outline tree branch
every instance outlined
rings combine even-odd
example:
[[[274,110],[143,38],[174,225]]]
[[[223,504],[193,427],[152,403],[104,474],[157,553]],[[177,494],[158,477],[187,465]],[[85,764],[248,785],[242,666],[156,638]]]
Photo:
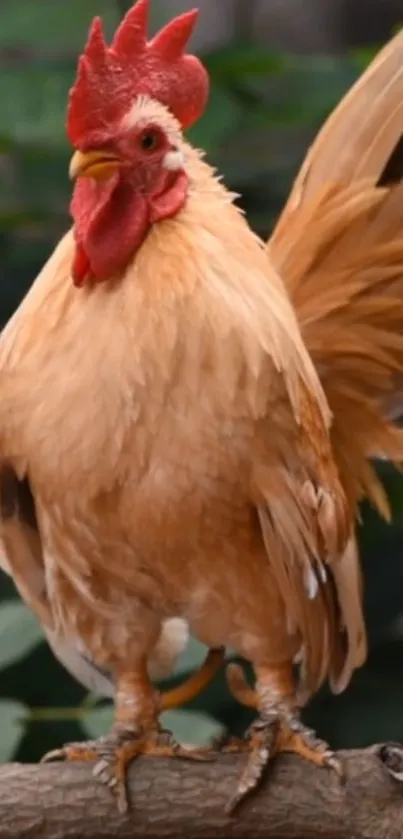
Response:
[[[346,767],[347,781],[343,786],[331,770],[315,768],[294,755],[281,755],[275,762],[262,788],[230,818],[225,816],[224,807],[244,765],[244,756],[220,755],[211,763],[142,758],[133,763],[129,774],[132,808],[130,815],[120,817],[111,793],[92,777],[90,766],[83,764],[51,763],[37,766],[13,764],[0,767],[0,839],[130,839],[255,839],[392,839],[403,837],[403,785],[392,774],[403,776],[403,746],[388,744],[365,750],[339,753]]]

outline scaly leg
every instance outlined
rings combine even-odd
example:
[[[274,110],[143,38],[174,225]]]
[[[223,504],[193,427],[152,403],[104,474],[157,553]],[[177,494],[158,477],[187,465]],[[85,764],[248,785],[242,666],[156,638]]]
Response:
[[[149,680],[145,659],[136,670],[120,673],[116,679],[117,687],[115,698],[115,720],[111,732],[98,740],[67,744],[62,748],[50,752],[42,758],[43,762],[61,759],[72,761],[96,761],[93,774],[116,792],[119,811],[123,813],[129,808],[126,787],[126,774],[130,762],[139,755],[150,755],[162,757],[177,757],[196,760],[211,760],[212,752],[207,748],[185,747],[175,742],[170,733],[161,729],[158,722],[158,717],[161,711],[176,707],[189,701],[201,691],[212,679],[224,660],[224,649],[210,650],[202,667],[181,685],[160,695],[154,690]]]
[[[294,752],[318,766],[332,768],[343,778],[342,766],[325,742],[317,739],[314,732],[303,724],[300,718],[296,700],[296,694],[291,663],[273,668],[267,667],[254,667],[257,679],[255,691],[247,685],[242,669],[236,665],[229,665],[227,673],[228,683],[233,694],[241,703],[258,711],[259,717],[251,726],[244,741],[231,740],[221,750],[230,752],[249,751],[249,758],[236,792],[228,804],[227,811],[231,813],[247,794],[257,787],[265,769],[273,757],[281,752]]]

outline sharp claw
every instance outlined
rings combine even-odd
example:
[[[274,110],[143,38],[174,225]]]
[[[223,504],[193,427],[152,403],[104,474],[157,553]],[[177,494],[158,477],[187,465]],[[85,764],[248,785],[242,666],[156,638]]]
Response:
[[[246,781],[239,784],[237,790],[227,803],[224,809],[225,815],[232,815],[244,799],[252,789],[252,785]]]
[[[47,753],[40,759],[40,763],[53,762],[51,761],[63,760],[66,756],[65,751],[62,747],[62,749],[56,749],[51,751]]]
[[[233,814],[236,809],[246,796],[256,788],[262,776],[268,761],[264,761],[260,764],[250,764],[247,768],[248,776],[242,779],[234,796],[230,799],[225,808],[225,813],[229,815]]]
[[[346,777],[345,773],[345,769],[342,764],[340,760],[334,756],[332,752],[329,752],[325,760],[326,764],[330,769],[334,770],[341,780],[344,781]]]
[[[101,758],[95,765],[93,768],[92,773],[94,777],[101,777],[105,770],[108,769],[108,762],[103,758]]]
[[[111,773],[111,768],[107,765],[97,768],[98,765],[96,764],[93,770],[93,776],[97,778],[101,782],[108,786],[112,785],[111,784],[111,780],[115,777]]]
[[[238,792],[229,800],[225,806],[224,810],[225,814],[229,816],[232,815],[240,803],[247,793],[248,791],[247,789],[239,788]]]
[[[117,798],[117,802],[118,812],[122,815],[127,815],[129,808],[129,803],[125,789],[118,791]]]
[[[250,750],[250,744],[246,738],[244,739],[236,737],[228,737],[223,741],[215,746],[218,748],[221,753],[226,754],[236,753],[237,754],[246,752]]]
[[[232,814],[246,796],[257,787],[268,764],[272,755],[275,742],[277,725],[275,720],[266,721],[261,718],[259,718],[250,730],[248,737],[251,753],[245,769],[242,775],[235,794],[229,801],[224,811],[228,814]]]

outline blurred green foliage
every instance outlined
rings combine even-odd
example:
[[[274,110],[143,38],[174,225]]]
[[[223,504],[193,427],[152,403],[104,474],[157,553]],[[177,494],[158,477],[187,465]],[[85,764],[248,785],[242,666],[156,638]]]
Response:
[[[74,76],[77,52],[82,48],[88,23],[94,14],[102,14],[108,35],[114,29],[124,4],[110,0],[37,0],[19,0],[15,4],[3,1],[0,7],[0,258],[1,277],[0,323],[8,319],[67,225],[70,187],[67,177],[69,150],[64,131],[65,98]],[[244,43],[233,43],[204,57],[212,78],[210,103],[206,115],[190,133],[190,140],[204,149],[223,174],[229,187],[242,195],[241,202],[255,230],[267,237],[309,143],[322,121],[371,58],[371,50],[344,57],[299,58]],[[392,493],[397,522],[392,529],[380,524],[372,514],[364,514],[363,547],[366,575],[366,602],[372,649],[368,665],[357,675],[348,691],[336,700],[325,689],[306,712],[308,720],[336,746],[350,746],[388,738],[403,739],[403,634],[392,634],[393,621],[403,612],[403,545],[402,482],[382,466]],[[55,661],[34,618],[17,599],[10,580],[0,578],[0,759],[37,760],[45,751],[67,740],[104,732],[110,718],[110,707],[85,693]],[[184,711],[167,713],[165,722],[184,740],[204,741],[228,728],[239,733],[250,719],[249,714],[235,705],[226,689],[224,677],[221,673],[207,692]],[[204,654],[200,644],[192,641],[174,678],[174,682],[194,667]],[[164,4],[153,4],[154,25],[165,22]]]

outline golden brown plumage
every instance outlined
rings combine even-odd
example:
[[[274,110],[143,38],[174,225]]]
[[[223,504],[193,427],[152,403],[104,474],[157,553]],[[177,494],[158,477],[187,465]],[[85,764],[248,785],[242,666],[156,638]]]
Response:
[[[46,582],[43,549],[36,513],[35,504],[27,478],[19,480],[13,468],[5,461],[0,472],[0,490],[1,542],[2,553],[0,565],[6,573],[11,573],[18,591],[28,605],[32,608],[42,625],[49,643],[55,655],[71,674],[88,689],[107,697],[113,697],[115,688],[113,674],[110,670],[99,667],[85,646],[85,639],[76,639],[61,635],[55,626],[50,595]],[[164,620],[159,638],[148,659],[148,670],[152,679],[161,679],[170,674],[178,656],[186,646],[188,639],[187,622],[177,618]],[[224,662],[224,651],[217,649],[209,652],[201,668],[177,688],[163,693],[162,704],[167,709],[187,701],[203,689]]]
[[[308,153],[268,246],[269,257],[283,278],[295,308],[304,340],[318,372],[333,416],[331,428],[332,451],[351,510],[357,515],[358,501],[367,497],[384,517],[390,517],[388,500],[371,462],[372,458],[383,457],[399,465],[403,458],[403,434],[392,422],[402,401],[403,339],[403,145],[403,32],[399,32],[390,42],[330,116]],[[339,596],[343,590],[346,609],[358,615],[359,605],[355,600],[360,572],[356,548],[350,544],[349,552],[335,569],[337,575],[346,567],[345,584],[340,579]],[[349,675],[344,666],[338,685],[343,686]],[[365,659],[364,633],[360,656]]]
[[[391,422],[401,398],[403,359],[403,172],[403,35],[401,31],[387,46],[330,117],[307,156],[279,222],[269,242],[268,253],[284,279],[295,307],[306,345],[318,371],[333,415],[331,434],[333,451],[345,491],[353,510],[362,498],[367,497],[384,517],[389,518],[388,501],[369,459],[383,457],[400,464],[403,453],[403,433]]]
[[[70,171],[79,177],[73,200],[74,231],[65,235],[0,338],[0,452],[18,487],[30,488],[37,519],[34,546],[23,513],[2,503],[3,562],[34,609],[39,600],[21,566],[22,548],[40,568],[40,591],[50,613],[52,637],[88,653],[97,666],[114,675],[116,722],[107,744],[68,747],[64,752],[69,758],[102,756],[101,773],[109,781],[117,759],[122,782],[122,767],[135,753],[169,751],[158,730],[159,697],[153,691],[146,668],[167,618],[185,618],[192,632],[210,647],[230,646],[253,663],[257,679],[257,699],[262,721],[252,740],[252,771],[241,781],[239,793],[247,791],[276,747],[276,731],[292,731],[293,746],[320,763],[331,762],[331,754],[299,724],[296,706],[330,675],[337,689],[343,686],[366,652],[360,602],[360,581],[354,541],[354,506],[342,459],[342,432],[334,422],[318,374],[322,377],[331,404],[333,392],[321,368],[298,291],[301,279],[311,284],[311,262],[303,263],[295,209],[272,239],[273,260],[285,274],[295,308],[261,241],[252,233],[231,196],[199,154],[184,141],[179,120],[189,123],[189,107],[178,94],[173,105],[134,92],[129,111],[125,89],[123,114],[105,98],[112,123],[96,124],[99,107],[79,112],[94,76],[85,71],[85,60],[102,65],[101,81],[118,51],[127,62],[130,38],[139,41],[149,1],[139,0],[118,34],[114,54],[106,53],[97,23],[93,29],[70,106],[69,126],[78,148]],[[189,16],[176,24],[175,49],[189,30]],[[294,685],[292,665],[297,656],[301,662],[301,685]],[[121,268],[120,236],[124,253],[132,244],[132,253]],[[89,125],[97,141],[94,152],[86,134]],[[176,55],[174,71],[189,72]],[[106,153],[98,132],[108,130]],[[113,137],[114,120],[119,120],[115,147]],[[293,274],[293,253],[301,260]],[[320,293],[314,284],[315,306]]]

